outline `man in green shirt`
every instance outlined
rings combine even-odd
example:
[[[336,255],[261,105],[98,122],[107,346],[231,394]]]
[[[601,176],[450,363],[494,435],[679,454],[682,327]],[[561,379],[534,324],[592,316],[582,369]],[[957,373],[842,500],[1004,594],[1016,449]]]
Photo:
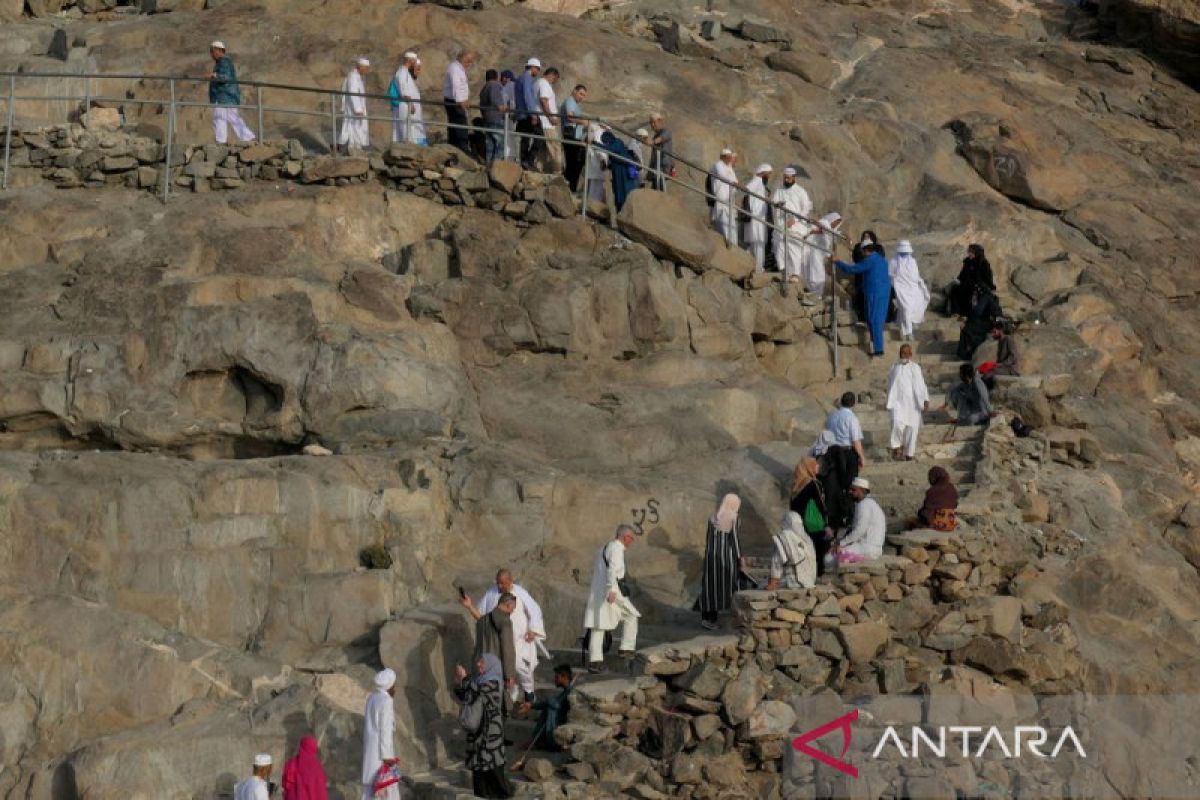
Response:
[[[232,126],[235,134],[240,141],[255,141],[255,134],[241,118],[238,108],[241,102],[241,96],[235,69],[231,60],[226,54],[226,45],[219,40],[210,44],[210,54],[214,62],[213,68],[206,76],[209,80],[209,100],[213,107],[213,126],[215,139],[218,144],[226,144],[228,135],[228,127]]]

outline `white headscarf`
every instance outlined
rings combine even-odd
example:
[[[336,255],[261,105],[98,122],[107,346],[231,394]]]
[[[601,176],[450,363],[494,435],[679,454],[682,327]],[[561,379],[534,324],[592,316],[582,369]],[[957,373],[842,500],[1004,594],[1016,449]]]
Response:
[[[722,533],[728,533],[732,531],[737,519],[740,506],[740,499],[736,494],[728,493],[722,499],[716,511],[711,519],[713,526]]]

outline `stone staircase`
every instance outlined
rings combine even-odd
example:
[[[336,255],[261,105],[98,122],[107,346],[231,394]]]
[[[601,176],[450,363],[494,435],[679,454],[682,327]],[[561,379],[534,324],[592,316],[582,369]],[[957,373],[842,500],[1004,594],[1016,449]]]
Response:
[[[867,466],[862,475],[871,481],[872,494],[887,514],[889,543],[895,547],[923,500],[929,468],[938,464],[948,470],[962,499],[974,488],[975,466],[981,455],[985,426],[959,427],[949,424],[949,414],[936,411],[945,402],[946,392],[958,381],[959,361],[955,354],[960,323],[931,313],[915,333],[914,356],[922,367],[930,395],[930,411],[920,433],[917,456],[913,462],[893,461],[889,447],[890,421],[886,408],[887,376],[898,352],[899,338],[894,326],[887,329],[887,356],[855,369],[848,380],[830,385],[831,395],[854,390],[861,398],[855,409],[863,428]],[[639,629],[639,652],[713,634],[699,626],[699,615],[689,608],[674,608],[643,619]],[[470,797],[471,775],[460,762],[412,778],[413,797],[434,799]],[[580,650],[552,648],[552,658],[540,661],[536,682],[539,696],[553,691],[553,665],[565,662],[577,667],[577,686],[629,672],[630,665],[616,655],[615,647],[606,660],[609,675],[592,676],[580,671]],[[507,759],[510,766],[523,754],[523,746],[536,731],[536,714],[527,719],[510,718],[505,735],[513,742]],[[748,574],[765,586],[769,569],[770,555],[747,554]],[[806,420],[806,428],[793,436],[792,443],[813,441],[825,421],[821,419]],[[843,346],[852,347],[866,341],[866,329],[857,326],[843,329]],[[732,618],[722,618],[718,635],[735,633],[736,623]],[[786,446],[788,457],[800,458],[806,451],[808,444]],[[535,787],[514,775],[518,796],[526,795]],[[851,571],[887,570],[883,563],[852,566]],[[565,755],[536,752],[536,756],[556,763],[565,759]],[[835,579],[827,574],[818,581],[827,585]]]

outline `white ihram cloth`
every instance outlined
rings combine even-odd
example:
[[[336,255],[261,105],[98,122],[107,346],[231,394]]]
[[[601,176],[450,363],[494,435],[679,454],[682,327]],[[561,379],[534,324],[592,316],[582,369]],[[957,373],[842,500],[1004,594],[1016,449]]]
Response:
[[[839,544],[842,552],[853,553],[867,559],[879,558],[882,554],[886,533],[886,518],[883,511],[876,501],[868,495],[856,503],[851,530],[843,537]]]
[[[236,784],[234,792],[234,800],[269,800],[268,784],[263,780],[256,776],[252,776]]]
[[[534,672],[538,663],[538,654],[537,641],[525,641],[526,632],[534,632],[540,640],[546,637],[541,607],[522,586],[514,584],[511,592],[516,598],[516,605],[510,617],[512,625],[518,687],[522,692],[530,693],[534,692]],[[482,596],[478,610],[485,615],[495,609],[502,593],[498,587],[493,586]]]
[[[421,94],[415,79],[407,67],[401,65],[394,77],[402,102],[394,110],[393,141],[420,144],[426,143],[426,132],[423,120],[423,108],[420,102]],[[416,101],[411,103],[405,101]]]
[[[921,367],[911,360],[907,363],[898,362],[891,367],[888,378],[887,408],[891,413],[890,447],[894,449],[903,447],[906,456],[915,457],[918,432],[922,423],[922,413],[929,396]]]
[[[622,627],[620,650],[631,651],[635,649],[639,613],[628,598],[621,594],[618,583],[625,575],[625,546],[619,539],[613,539],[597,552],[594,564],[592,580],[585,613],[584,627],[592,631],[589,642],[589,661],[599,661],[603,659],[602,646],[604,632]],[[607,596],[610,591],[617,594],[615,602],[607,602]]]
[[[602,203],[606,203],[606,178],[605,171],[608,165],[608,159],[606,153],[602,148],[593,146],[590,151],[587,167],[588,175],[588,195],[590,200]],[[599,126],[593,126],[592,137],[594,143],[599,143],[605,129]]]
[[[804,250],[804,260],[802,270],[802,278],[808,290],[813,293],[823,294],[826,282],[826,261],[833,251],[834,235],[832,223],[841,218],[839,214],[831,213],[821,218],[817,226],[820,230],[808,233]]]
[[[227,144],[228,136],[228,127],[232,127],[237,139],[243,142],[255,140],[255,135],[242,118],[238,109],[234,107],[220,106],[214,106],[212,110],[212,121],[215,140],[219,144]]]
[[[787,277],[800,276],[808,248],[804,244],[804,239],[811,230],[811,225],[797,217],[810,218],[812,213],[812,203],[807,192],[797,182],[790,187],[779,186],[772,196],[772,204],[792,213],[777,213],[775,221],[776,231],[774,250],[777,264]],[[785,231],[785,235],[779,235]]]
[[[393,699],[384,689],[377,689],[370,694],[366,703],[364,715],[362,778],[363,788],[362,800],[401,800],[396,784],[378,793],[374,793],[374,782],[379,769],[385,759],[394,758],[394,737],[395,721]]]
[[[369,125],[365,117],[367,112],[364,81],[357,69],[352,69],[347,75],[342,86],[342,112],[344,116],[338,143],[353,149],[365,149],[369,144]]]
[[[714,228],[720,234],[730,243],[736,243],[736,234],[735,230],[736,218],[732,207],[734,187],[729,184],[736,184],[737,180],[736,174],[733,167],[719,159],[709,172],[713,177],[713,194],[716,199],[710,211],[710,218]]]
[[[889,262],[889,272],[897,302],[897,320],[902,336],[911,336],[913,326],[922,322],[930,299],[930,294],[927,286],[920,275],[917,260],[910,254],[899,254],[892,257]]]
[[[744,241],[754,255],[756,271],[761,272],[764,267],[768,228],[767,217],[768,201],[755,198],[754,194],[768,196],[768,191],[761,176],[756,175],[747,184],[746,204],[749,215],[744,227]]]
[[[780,581],[781,588],[790,589],[811,588],[815,585],[817,574],[817,557],[812,539],[803,528],[802,518],[796,512],[787,512],[781,532],[773,537],[774,550],[770,568],[770,578]]]

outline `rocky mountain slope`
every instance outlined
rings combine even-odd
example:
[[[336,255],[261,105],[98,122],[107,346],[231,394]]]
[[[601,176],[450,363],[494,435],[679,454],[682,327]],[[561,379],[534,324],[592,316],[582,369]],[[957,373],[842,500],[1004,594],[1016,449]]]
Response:
[[[35,166],[18,166],[0,200],[0,547],[0,797],[215,797],[258,749],[284,755],[306,729],[318,731],[332,780],[353,797],[363,685],[380,660],[380,625],[452,601],[456,584],[482,588],[497,564],[509,564],[549,608],[554,643],[572,646],[592,553],[619,521],[639,520],[647,534],[634,562],[649,628],[675,626],[699,575],[704,522],[721,490],[743,493],[746,548],[765,554],[790,464],[771,454],[807,445],[847,375],[830,382],[824,315],[773,288],[744,288],[719,269],[693,269],[575,216],[531,221],[367,181],[332,187],[256,179],[231,192],[178,191],[167,204],[134,187],[54,189]],[[817,208],[841,210],[850,228],[913,241],[928,281],[945,284],[969,241],[987,246],[1008,309],[1022,317],[1023,368],[1042,382],[1009,392],[1003,402],[1052,438],[1057,456],[1016,474],[980,465],[978,503],[1016,538],[1038,535],[1023,591],[1067,607],[1083,664],[1080,683],[1092,692],[1185,692],[1198,688],[1200,391],[1196,96],[1177,62],[1088,38],[1073,11],[1036,3],[633,3],[546,13],[524,5],[458,10],[429,5],[225,1],[146,16],[105,11],[17,20],[0,27],[0,69],[199,74],[209,39],[226,38],[245,78],[334,87],[356,53],[383,65],[368,88],[382,92],[395,55],[412,46],[423,52],[425,97],[436,97],[445,60],[462,44],[479,47],[484,64],[514,65],[532,53],[590,87],[589,111],[629,124],[663,108],[682,155],[706,164],[729,142],[749,160],[803,165]],[[383,643],[404,657],[401,750],[413,766],[454,758],[457,745],[436,715],[466,628],[439,616],[418,637]],[[321,151],[326,124],[268,113],[266,137]],[[160,142],[166,126],[162,107],[128,105],[127,127]],[[18,105],[21,130],[64,121],[67,104]],[[164,82],[117,79],[104,93],[161,100]],[[207,142],[207,120],[195,109],[181,115],[179,144]],[[359,554],[375,544],[390,552],[391,567],[364,570]],[[852,328],[842,364],[864,375]],[[701,204],[680,198],[678,213],[700,226]],[[67,33],[65,60],[47,55],[58,28]],[[337,451],[325,459],[300,453],[316,441]],[[271,105],[305,105],[307,97],[270,95]],[[1135,764],[1113,782],[1137,787]]]

